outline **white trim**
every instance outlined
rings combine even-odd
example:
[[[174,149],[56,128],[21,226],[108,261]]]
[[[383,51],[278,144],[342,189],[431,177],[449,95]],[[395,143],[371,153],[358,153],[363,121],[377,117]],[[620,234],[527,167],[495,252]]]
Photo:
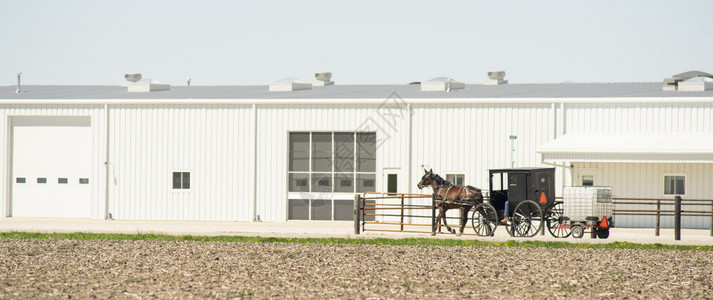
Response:
[[[338,104],[343,105],[366,104],[382,104],[384,100],[380,98],[367,98],[347,99],[332,98],[328,99],[0,99],[0,105],[20,104],[25,105],[50,104],[57,105],[87,105],[108,104],[112,105],[181,104],[211,105],[216,104],[251,105],[292,105],[315,104]],[[713,97],[617,97],[561,98],[555,97],[551,98],[403,98],[404,103],[411,104],[527,104],[544,104],[559,103],[566,104],[619,103],[708,103],[713,102]]]

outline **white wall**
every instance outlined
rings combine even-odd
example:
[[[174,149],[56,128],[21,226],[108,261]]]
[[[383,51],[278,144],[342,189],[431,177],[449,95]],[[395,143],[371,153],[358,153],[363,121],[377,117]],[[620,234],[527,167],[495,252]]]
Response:
[[[254,210],[264,221],[283,221],[287,219],[287,183],[288,135],[290,131],[377,131],[377,191],[383,190],[382,174],[383,168],[400,168],[400,191],[419,192],[415,185],[422,175],[422,164],[443,175],[449,172],[466,172],[466,184],[488,189],[487,169],[510,167],[510,135],[517,135],[515,158],[517,167],[542,167],[536,148],[567,132],[713,132],[713,102],[687,103],[679,99],[664,103],[605,103],[570,101],[520,103],[475,101],[471,103],[453,104],[446,99],[434,99],[427,104],[415,103],[408,105],[400,99],[390,98],[383,103],[353,104],[360,100],[344,100],[344,104],[276,104],[258,103],[256,110],[244,101],[221,104],[181,104],[167,100],[165,104],[111,104],[109,109],[110,163],[110,192],[109,211],[116,219],[182,220],[252,220]],[[61,115],[90,116],[92,121],[92,218],[102,219],[104,215],[105,108],[102,102],[87,100],[87,105],[16,104],[0,106],[3,158],[9,163],[9,116],[38,115]],[[653,168],[652,163],[618,168],[575,164],[575,168],[594,167],[602,169],[602,175],[617,188],[621,185],[632,186],[625,195],[646,196],[647,185],[661,181],[655,178],[638,181],[635,174],[648,172],[640,168]],[[190,191],[171,191],[171,170],[191,170],[192,187]],[[0,182],[3,195],[0,216],[8,216],[10,164],[3,164]],[[710,165],[696,167],[683,165],[697,175],[695,184],[705,186],[711,179]],[[557,168],[557,186],[571,185],[569,170]],[[619,220],[619,225],[648,226],[648,220]],[[713,199],[713,190],[696,190],[696,197]],[[334,195],[349,200],[353,195]],[[257,147],[254,142],[257,121]],[[256,167],[257,177],[252,178]]]
[[[686,194],[681,198],[686,199],[713,199],[713,187],[710,183],[713,175],[713,164],[705,164],[683,163],[679,164],[665,163],[652,164],[638,163],[575,163],[575,176],[579,176],[584,168],[590,172],[596,170],[598,174],[594,185],[612,186],[614,197],[653,198],[671,199],[675,197],[668,195],[664,195],[664,175],[686,175]],[[653,227],[655,223],[655,216],[617,216],[615,220],[616,226],[625,227]],[[711,217],[696,217],[683,215],[682,226],[688,228],[709,228]],[[683,210],[696,210],[711,211],[711,205],[709,201],[705,205],[683,206]],[[656,209],[655,206],[617,205],[615,209]],[[673,227],[673,217],[661,217],[661,227]],[[663,206],[662,209],[672,210],[674,206]]]
[[[115,219],[144,220],[209,220],[218,221],[251,220],[251,203],[253,186],[252,169],[252,106],[246,105],[121,105],[110,107],[110,163],[110,211]],[[172,174],[174,170],[191,171],[191,189],[186,190],[172,190]]]

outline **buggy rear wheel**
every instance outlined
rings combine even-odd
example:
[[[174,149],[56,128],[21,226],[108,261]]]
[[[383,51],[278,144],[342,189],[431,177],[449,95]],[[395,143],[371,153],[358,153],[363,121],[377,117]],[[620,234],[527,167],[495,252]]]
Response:
[[[518,204],[514,211],[512,219],[513,233],[514,236],[527,237],[533,237],[540,231],[543,225],[543,216],[542,211],[539,205],[533,201],[529,200],[525,200]]]
[[[496,211],[490,204],[486,203],[481,203],[475,207],[471,218],[472,226],[475,232],[480,236],[493,236],[496,229],[498,220]]]
[[[571,233],[571,229],[565,224],[566,222],[563,217],[563,202],[556,202],[554,206],[551,209],[546,220],[546,225],[548,230],[553,237],[558,238],[564,238],[568,237]]]

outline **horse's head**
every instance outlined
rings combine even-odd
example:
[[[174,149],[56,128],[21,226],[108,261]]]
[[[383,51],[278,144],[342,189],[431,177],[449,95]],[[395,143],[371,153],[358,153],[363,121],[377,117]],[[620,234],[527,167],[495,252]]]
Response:
[[[420,180],[417,185],[418,188],[421,189],[427,186],[430,186],[434,184],[434,179],[432,169],[429,171],[424,169],[425,173]]]

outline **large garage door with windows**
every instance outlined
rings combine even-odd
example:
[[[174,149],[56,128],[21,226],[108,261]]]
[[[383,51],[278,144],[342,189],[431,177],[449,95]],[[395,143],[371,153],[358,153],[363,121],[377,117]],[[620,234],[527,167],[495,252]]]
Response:
[[[376,171],[376,133],[372,132],[290,132],[289,137],[289,159],[288,188],[290,195],[288,206],[288,220],[353,220],[353,194],[369,191],[375,191]]]
[[[13,117],[12,148],[12,186],[11,217],[54,217],[85,218],[90,217],[90,190],[89,179],[91,160],[91,134],[89,117]]]

